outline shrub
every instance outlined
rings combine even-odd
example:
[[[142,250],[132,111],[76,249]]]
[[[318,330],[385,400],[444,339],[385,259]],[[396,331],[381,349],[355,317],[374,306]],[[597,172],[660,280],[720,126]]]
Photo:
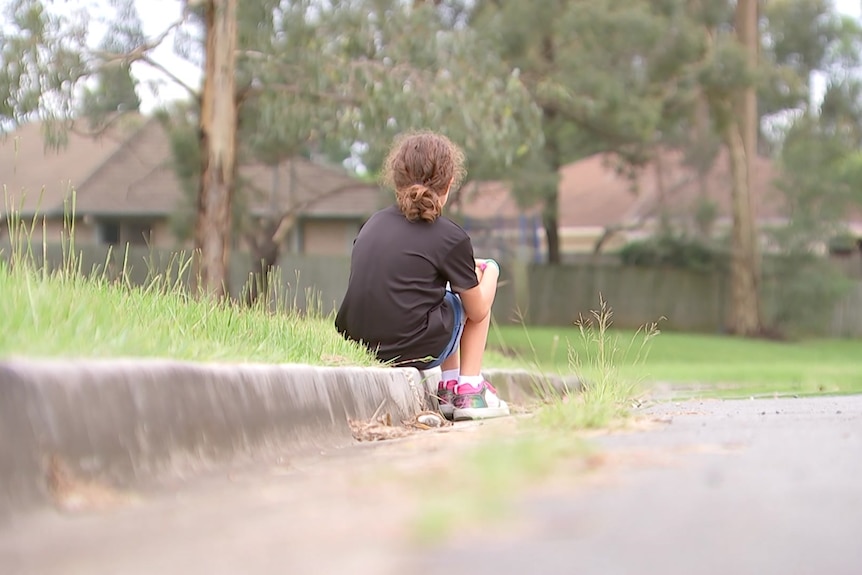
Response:
[[[709,271],[717,269],[723,261],[723,256],[717,249],[698,239],[668,234],[658,236],[640,241],[630,242],[620,250],[621,261],[625,265],[648,267],[668,267],[701,271]]]

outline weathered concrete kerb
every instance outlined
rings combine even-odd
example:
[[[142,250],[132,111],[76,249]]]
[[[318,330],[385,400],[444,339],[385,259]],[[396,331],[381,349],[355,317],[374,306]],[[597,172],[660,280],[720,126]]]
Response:
[[[348,419],[370,418],[382,403],[394,422],[409,418],[422,408],[427,396],[418,371],[407,369],[330,368],[299,365],[235,365],[197,364],[158,360],[64,361],[23,360],[0,363],[0,513],[24,509],[50,502],[45,480],[47,460],[56,455],[77,475],[116,486],[125,486],[166,473],[186,472],[203,464],[275,448],[285,452],[351,443]]]
[[[75,477],[122,489],[167,475],[186,474],[212,464],[277,452],[281,454],[343,446],[354,442],[347,419],[370,419],[380,407],[396,423],[410,418],[423,409],[435,407],[431,391],[440,374],[411,369],[323,367],[300,365],[202,364],[163,360],[19,360],[0,362],[0,517],[53,503],[47,479],[51,458],[61,461]],[[549,390],[578,389],[577,381],[540,376],[524,371],[489,370],[486,375],[497,384],[502,396],[516,403]]]

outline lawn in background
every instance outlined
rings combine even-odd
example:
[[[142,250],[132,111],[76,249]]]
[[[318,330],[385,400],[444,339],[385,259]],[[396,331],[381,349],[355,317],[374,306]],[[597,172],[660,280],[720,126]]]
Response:
[[[699,395],[743,396],[764,393],[801,394],[862,392],[862,340],[821,339],[793,342],[780,342],[682,333],[664,332],[651,339],[645,350],[639,350],[643,337],[631,331],[613,329],[607,335],[616,342],[620,374],[628,378],[641,380],[647,385],[654,382],[710,387],[709,391],[698,391]],[[587,366],[596,352],[596,345],[585,342],[577,327],[546,327],[494,326],[489,337],[489,365],[502,367],[529,366],[549,372],[572,372],[572,356],[580,357],[582,364]],[[582,375],[590,378],[588,367]]]

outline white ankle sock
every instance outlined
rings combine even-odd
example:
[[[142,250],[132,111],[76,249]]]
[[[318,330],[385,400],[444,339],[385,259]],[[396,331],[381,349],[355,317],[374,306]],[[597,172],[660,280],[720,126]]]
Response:
[[[459,381],[460,373],[458,369],[452,370],[442,370],[442,382],[446,382],[454,380],[455,381]]]
[[[484,379],[482,375],[478,375],[470,376],[461,375],[459,378],[459,385],[468,384],[472,386],[477,387],[483,383]]]

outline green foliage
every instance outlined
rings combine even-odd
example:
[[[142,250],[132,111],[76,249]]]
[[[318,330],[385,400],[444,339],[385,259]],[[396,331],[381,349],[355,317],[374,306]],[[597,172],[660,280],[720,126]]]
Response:
[[[666,234],[661,234],[647,239],[628,243],[618,252],[624,265],[651,267],[667,267],[700,271],[712,271],[721,267],[725,260],[723,253],[713,246],[698,239],[680,235]]]
[[[170,162],[183,191],[181,202],[176,206],[170,217],[170,225],[175,237],[181,240],[190,240],[193,236],[200,176],[201,156],[199,133],[198,108],[183,102],[159,111],[156,115],[169,138],[171,151]],[[248,225],[246,208],[248,201],[249,185],[242,176],[238,175],[234,183],[236,193],[231,206],[232,214],[231,224],[233,234],[238,234]]]
[[[862,240],[856,238],[853,234],[846,232],[842,232],[829,237],[828,245],[829,253],[836,255],[849,255],[859,251],[859,246],[858,242],[862,241]]]
[[[832,237],[844,231],[844,215],[852,208],[862,206],[862,174],[859,148],[862,143],[862,101],[855,96],[860,93],[860,84],[848,81],[829,85],[819,114],[809,113],[802,116],[793,124],[784,143],[780,156],[781,172],[777,185],[786,203],[786,213],[789,219],[787,226],[773,232],[777,244],[788,254],[806,254],[820,245],[824,245]]]
[[[636,353],[620,354],[616,367],[620,375],[630,381],[642,380],[645,386],[655,383],[669,383],[681,386],[704,385],[702,393],[712,395],[718,393],[740,397],[769,392],[786,394],[837,393],[862,392],[862,363],[858,359],[860,340],[842,339],[808,339],[793,341],[750,340],[717,335],[673,332],[666,325],[660,336],[650,341],[649,355],[639,357]],[[507,355],[540,371],[565,372],[570,371],[571,355],[575,353],[584,358],[584,375],[587,379],[598,377],[590,366],[595,364],[598,352],[595,342],[583,338],[578,327],[498,326],[489,334],[489,348],[505,349]],[[625,343],[642,341],[640,335],[632,331],[613,328],[608,333],[609,337]]]
[[[724,31],[732,11],[728,2],[693,3],[678,0],[651,1],[593,0],[533,3],[489,0],[477,2],[469,22],[494,41],[501,56],[521,73],[521,77],[542,111],[543,148],[531,150],[507,173],[522,205],[539,204],[544,207],[546,229],[550,236],[556,224],[558,171],[562,166],[598,152],[615,152],[623,173],[630,173],[650,160],[657,144],[676,145],[685,150],[698,150],[692,155],[694,164],[712,163],[717,145],[702,137],[703,145],[694,145],[691,122],[697,101],[705,86],[723,90],[751,81],[742,75],[740,51],[727,33],[720,35],[717,49],[709,50],[708,28],[721,26]]]
[[[784,200],[787,225],[769,232],[780,253],[766,261],[764,266],[765,288],[775,305],[768,311],[775,328],[786,332],[810,331],[820,328],[831,316],[832,307],[848,288],[848,279],[819,254],[835,238],[845,234],[844,215],[855,206],[862,206],[862,174],[859,149],[862,144],[862,84],[845,73],[847,69],[858,65],[862,32],[857,23],[836,14],[830,2],[823,0],[787,0],[768,4],[767,56],[777,73],[799,79],[799,86],[776,82],[777,76],[771,76],[760,99],[770,108],[794,105],[801,111],[785,132],[779,154],[780,174],[776,184]],[[808,106],[809,75],[815,70],[826,75],[826,90],[819,109]]]
[[[200,177],[201,156],[198,114],[196,109],[183,105],[179,105],[171,109],[165,109],[158,112],[157,117],[169,138],[171,151],[171,166],[184,192],[182,203],[172,212],[170,224],[175,237],[181,240],[191,239],[193,233],[196,202]]]
[[[761,117],[767,117],[790,110],[809,112],[811,96],[811,79],[816,72],[825,76],[828,83],[842,83],[848,79],[846,71],[859,65],[862,52],[862,34],[856,20],[837,13],[833,2],[826,0],[780,0],[765,3],[763,9],[762,63],[759,71],[758,94],[758,109]],[[763,135],[776,148],[781,142],[768,134]]]
[[[494,37],[504,58],[519,70],[544,113],[544,129],[551,146],[545,148],[548,165],[554,168],[583,155],[585,151],[580,145],[570,149],[570,139],[559,132],[569,126],[587,135],[592,143],[588,152],[603,150],[628,152],[652,141],[670,93],[684,75],[684,67],[702,52],[702,41],[692,27],[686,24],[687,17],[681,2],[624,2],[612,0],[558,3],[480,2],[473,23]]]
[[[239,4],[238,25],[237,97],[241,105],[240,138],[247,155],[270,164],[294,154],[349,148],[353,142],[364,142],[363,160],[374,172],[396,133],[411,129],[431,128],[443,131],[464,147],[472,163],[487,171],[504,167],[539,141],[538,112],[518,76],[496,54],[483,36],[465,25],[456,12],[427,3],[405,3],[398,0],[359,0],[325,4],[312,0],[248,0]],[[3,69],[0,80],[0,120],[26,121],[36,115],[57,119],[60,135],[65,122],[82,110],[100,120],[112,111],[136,107],[137,101],[128,71],[132,62],[150,63],[149,53],[161,37],[144,39],[132,0],[112,0],[115,15],[98,50],[87,46],[88,17],[83,1],[60,12],[47,0],[16,0],[6,9],[11,23],[1,33]],[[200,9],[191,6],[176,34],[175,47],[179,55],[195,62],[203,40]]]
[[[771,309],[767,310],[772,327],[787,335],[794,335],[802,333],[819,333],[829,326],[835,306],[841,297],[845,296],[853,285],[853,281],[833,265],[828,259],[806,252],[791,252],[783,255],[766,259],[764,268],[765,290],[771,296],[765,300],[772,303]]]
[[[85,86],[80,113],[85,116],[93,127],[99,127],[107,123],[117,114],[138,111],[141,103],[136,91],[138,82],[131,74],[131,63],[123,58],[113,60],[114,55],[130,53],[145,43],[141,21],[134,5],[134,0],[115,0],[116,19],[109,32],[101,42],[97,54],[101,57],[110,61],[96,68],[89,86]]]
[[[764,6],[767,24],[764,36],[765,51],[764,56],[773,68],[761,86],[759,103],[764,113],[773,113],[784,109],[806,107],[809,97],[809,75],[820,68],[827,54],[827,44],[835,35],[835,19],[827,17],[832,9],[828,0],[793,0],[772,2]]]
[[[62,143],[66,140],[62,122],[74,111],[74,97],[77,89],[91,71],[86,56],[87,18],[79,13],[75,18],[63,18],[49,11],[40,0],[15,0],[6,4],[4,14],[6,21],[0,31],[0,122],[15,124],[39,118],[45,122],[46,136],[50,143]]]
[[[652,340],[660,334],[657,323],[651,323],[640,328],[629,342],[622,341],[617,333],[613,331],[613,311],[600,294],[600,307],[576,322],[580,343],[569,347],[569,364],[582,382],[582,389],[577,397],[560,396],[552,399],[537,414],[537,421],[547,428],[557,430],[575,430],[605,427],[627,416],[630,404],[641,392],[642,376],[632,378],[622,370],[623,365],[642,367],[648,356]]]
[[[274,9],[257,1],[240,5],[240,82],[243,107],[241,138],[252,156],[271,163],[298,153],[349,149],[351,142],[362,142],[361,158],[372,172],[380,165],[395,134],[408,130],[426,128],[443,131],[464,148],[472,165],[500,168],[512,162],[519,152],[537,141],[538,114],[517,76],[497,58],[482,36],[464,26],[453,26],[433,5],[411,5],[395,0],[364,0],[327,4],[307,0],[278,4]]]
[[[578,375],[583,384],[583,389],[552,390],[549,386],[538,384],[535,390],[539,404],[532,417],[521,422],[517,434],[510,438],[505,433],[471,451],[457,472],[444,477],[442,490],[439,477],[435,476],[433,489],[422,485],[427,493],[446,493],[443,497],[426,498],[416,522],[416,535],[422,543],[438,542],[479,519],[499,520],[505,517],[513,491],[540,480],[567,461],[582,459],[589,453],[579,434],[586,430],[624,427],[631,405],[640,393],[639,381],[621,373],[621,364],[640,366],[646,358],[653,338],[660,334],[654,323],[639,331],[628,344],[621,343],[617,334],[611,331],[613,312],[602,299],[599,309],[577,324],[581,346],[571,348],[568,370]],[[530,332],[524,327],[523,332],[529,344]],[[582,346],[592,353],[580,354]]]

